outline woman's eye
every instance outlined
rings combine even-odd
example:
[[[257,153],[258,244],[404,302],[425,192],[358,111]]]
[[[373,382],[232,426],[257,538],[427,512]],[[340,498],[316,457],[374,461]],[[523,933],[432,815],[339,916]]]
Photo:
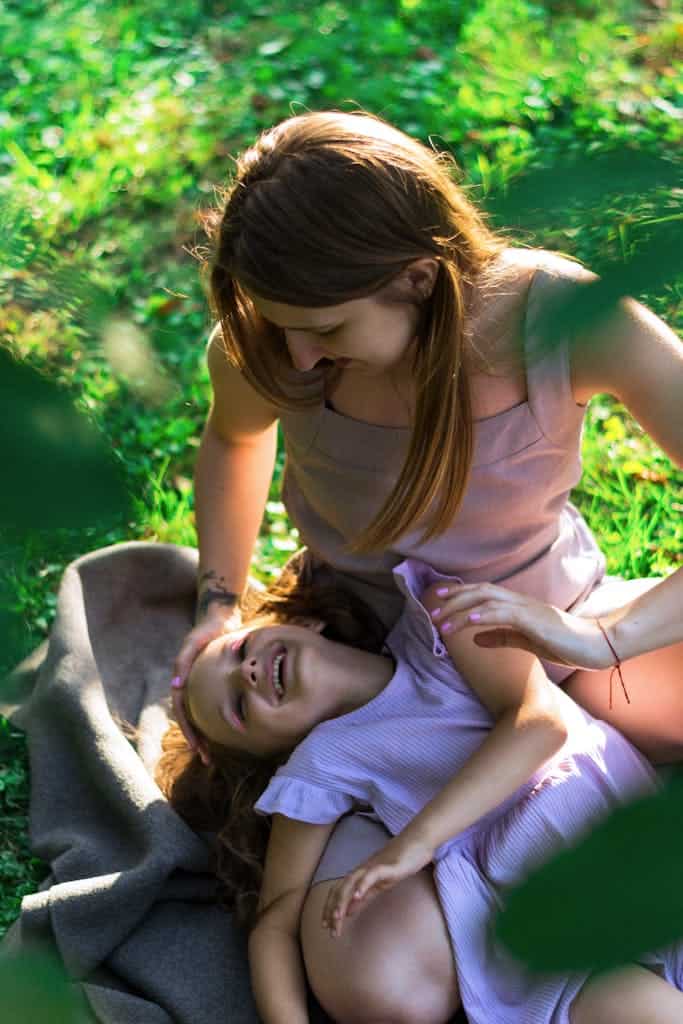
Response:
[[[244,722],[246,719],[246,703],[243,695],[240,695],[237,702],[237,714],[240,720],[240,721]]]

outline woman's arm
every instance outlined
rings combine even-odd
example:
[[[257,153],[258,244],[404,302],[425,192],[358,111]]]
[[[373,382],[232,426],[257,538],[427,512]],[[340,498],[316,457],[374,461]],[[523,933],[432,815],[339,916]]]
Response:
[[[667,324],[644,306],[629,297],[619,301],[610,312],[573,337],[570,352],[572,387],[575,402],[585,404],[597,393],[608,393],[619,399],[676,464],[683,466],[683,345]],[[471,624],[500,627],[474,636],[476,643],[483,647],[507,646],[521,648],[548,660],[587,669],[600,669],[614,664],[614,658],[595,620],[564,611],[493,584],[443,585],[442,603],[448,603],[438,624],[442,631],[448,622],[453,633]],[[683,568],[640,597],[600,618],[620,659],[624,660],[683,640]]]
[[[208,363],[213,390],[213,403],[200,445],[195,472],[195,507],[200,556],[198,590],[197,624],[185,639],[175,663],[175,674],[183,683],[199,650],[225,628],[237,628],[240,623],[237,603],[247,581],[249,566],[267,498],[275,461],[277,438],[276,409],[265,402],[227,361],[219,333],[214,332],[208,348]]]
[[[335,824],[316,825],[295,821],[275,813],[265,861],[263,882],[259,900],[257,921],[250,934],[248,948],[253,991],[259,1014],[265,1024],[308,1024],[307,995],[303,962],[300,950],[299,933],[301,913],[313,875]]]
[[[641,304],[630,298],[620,300],[609,314],[578,334],[572,341],[570,352],[572,390],[576,401],[585,405],[595,394],[606,393],[618,399],[652,438],[676,464],[683,467],[683,344],[665,322]]]
[[[458,772],[400,833],[389,841],[384,848],[332,888],[323,913],[323,922],[335,936],[341,933],[345,916],[355,914],[373,897],[420,870],[433,859],[438,847],[463,831],[510,796],[561,748],[567,737],[567,729],[561,710],[562,693],[548,679],[538,659],[526,652],[510,650],[504,654],[480,649],[473,642],[471,629],[455,635],[448,632],[442,636],[453,662],[496,720],[494,727],[481,745]],[[423,603],[430,612],[441,603],[434,584],[422,596]]]

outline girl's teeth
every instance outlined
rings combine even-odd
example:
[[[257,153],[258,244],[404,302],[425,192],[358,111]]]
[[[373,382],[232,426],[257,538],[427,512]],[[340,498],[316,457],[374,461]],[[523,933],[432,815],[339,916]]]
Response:
[[[281,698],[284,694],[284,688],[280,680],[280,676],[281,666],[284,660],[284,654],[280,654],[275,659],[273,665],[273,684],[277,695]]]

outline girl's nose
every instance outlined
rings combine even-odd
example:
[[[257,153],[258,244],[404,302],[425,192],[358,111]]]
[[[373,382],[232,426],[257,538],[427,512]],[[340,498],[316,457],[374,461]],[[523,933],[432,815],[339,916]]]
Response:
[[[257,663],[255,658],[252,658],[247,661],[243,662],[241,668],[243,677],[248,684],[253,688],[256,689],[258,685]]]
[[[290,357],[296,370],[305,371],[312,369],[325,355],[324,351],[312,340],[304,337],[294,337],[289,333],[285,331],[286,341]]]

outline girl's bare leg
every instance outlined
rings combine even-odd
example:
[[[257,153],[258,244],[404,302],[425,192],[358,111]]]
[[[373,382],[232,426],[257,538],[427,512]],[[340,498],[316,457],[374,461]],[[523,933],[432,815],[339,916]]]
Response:
[[[634,964],[609,973],[596,976],[588,981],[572,1004],[570,1015],[571,1024],[644,1024],[679,1024],[683,1019],[683,994],[655,973],[642,966]]]
[[[613,709],[609,709],[609,681],[612,669],[594,671],[578,670],[565,681],[563,689],[594,716],[613,725],[629,739],[654,763],[670,763],[683,760],[683,643],[644,654],[622,663],[622,674],[631,703],[627,704],[616,673],[613,679]]]
[[[319,1002],[337,1024],[446,1024],[459,1007],[460,1000],[451,945],[431,872],[425,869],[372,901],[361,914],[347,919],[341,936],[333,939],[322,926],[322,913],[333,879],[315,884],[309,893],[302,916],[301,939],[308,980]]]

